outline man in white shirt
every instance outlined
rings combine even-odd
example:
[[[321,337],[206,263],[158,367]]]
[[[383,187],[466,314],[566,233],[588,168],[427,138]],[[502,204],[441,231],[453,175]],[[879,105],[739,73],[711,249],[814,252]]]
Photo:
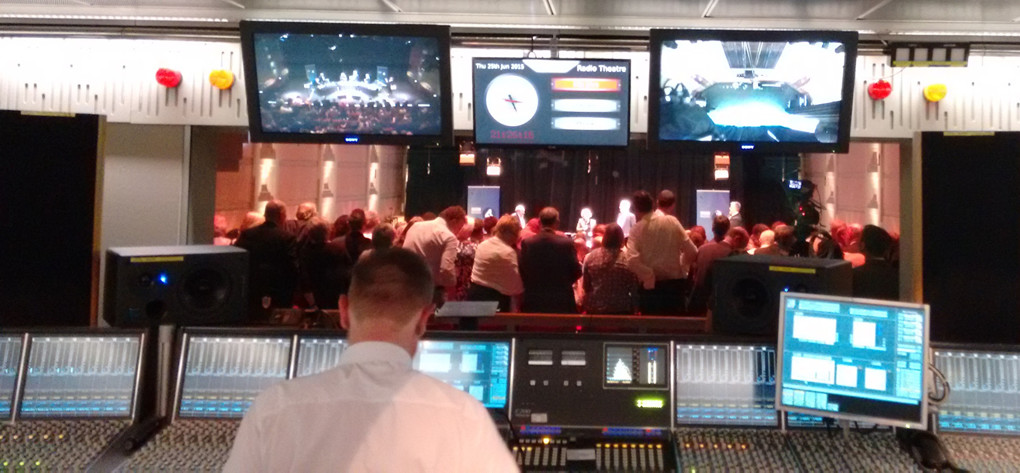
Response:
[[[517,204],[514,211],[514,214],[518,221],[522,229],[527,226],[527,220],[525,216],[525,206],[522,204]]]
[[[653,211],[653,199],[646,191],[637,191],[633,197],[633,207],[637,213],[638,221],[632,230],[627,243],[628,268],[637,275],[643,286],[640,296],[641,314],[665,315],[678,314],[684,310],[688,275],[690,264],[696,259],[698,251],[677,218],[671,215],[675,202],[674,193],[663,190],[658,199],[659,210]]]
[[[637,220],[636,216],[631,211],[631,200],[624,199],[619,202],[619,213],[616,222],[623,229],[625,237],[629,237],[631,231]]]
[[[350,345],[341,357],[339,366],[320,374],[276,384],[259,395],[241,423],[225,471],[240,473],[265,472],[517,472],[517,467],[484,407],[470,395],[412,369],[412,358],[434,307],[431,302],[433,287],[430,270],[419,256],[399,248],[371,254],[355,266],[350,291],[340,299],[341,324],[347,331]]]
[[[443,210],[438,217],[430,221],[420,222],[411,227],[407,232],[402,247],[422,256],[432,271],[432,277],[436,286],[434,302],[441,306],[446,288],[456,286],[457,272],[455,263],[458,249],[458,241],[456,236],[467,223],[466,211],[461,206],[452,206]]]

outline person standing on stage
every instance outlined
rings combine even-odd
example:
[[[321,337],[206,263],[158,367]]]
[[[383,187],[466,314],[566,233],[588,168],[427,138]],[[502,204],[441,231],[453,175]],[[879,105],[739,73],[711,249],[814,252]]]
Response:
[[[743,227],[743,221],[741,213],[741,203],[738,201],[732,201],[729,206],[729,212],[728,217],[730,221],[730,228]]]
[[[318,374],[275,384],[260,394],[242,420],[224,471],[230,473],[279,472],[362,471],[518,472],[517,465],[483,405],[467,393],[412,369],[412,359],[434,309],[432,271],[421,257],[403,249],[373,252],[355,266],[349,294],[340,297],[340,323],[347,331],[348,348],[343,352],[337,367]]]
[[[582,268],[577,258],[573,243],[569,238],[557,234],[556,229],[559,223],[559,213],[555,208],[545,207],[539,214],[541,229],[537,234],[522,241],[520,257],[520,272],[524,287],[522,310],[526,312],[561,313],[575,313],[577,308],[572,285],[582,276]]]
[[[261,224],[243,231],[234,245],[249,251],[249,315],[257,318],[269,316],[269,309],[292,307],[298,280],[297,255],[297,245],[295,236],[283,228],[286,218],[286,207],[283,202],[275,200],[267,203],[264,212],[265,221]]]
[[[578,237],[582,237],[585,241],[586,247],[591,249],[594,230],[597,224],[590,208],[586,207],[580,211],[580,218],[576,226],[576,233]]]
[[[631,201],[627,199],[622,199],[619,204],[619,213],[616,222],[624,232],[625,237],[629,237],[631,230],[636,223],[637,219],[633,213],[631,213]]]
[[[660,195],[659,205],[661,212],[653,212],[653,198],[645,191],[637,191],[632,198],[638,219],[627,243],[628,268],[638,276],[644,288],[640,293],[640,305],[642,314],[661,315],[681,313],[685,307],[686,280],[690,265],[696,258],[698,250],[679,221],[669,213],[675,204],[675,198],[671,192],[665,191]]]
[[[466,211],[461,206],[452,206],[445,209],[435,219],[418,223],[409,228],[402,247],[424,257],[432,271],[432,278],[436,285],[434,302],[439,306],[444,302],[446,288],[454,288],[457,280],[456,261],[458,249],[458,240],[456,236],[467,223]]]
[[[527,227],[527,220],[525,216],[525,206],[522,204],[517,204],[514,211],[514,214],[517,219],[520,226],[523,229]]]

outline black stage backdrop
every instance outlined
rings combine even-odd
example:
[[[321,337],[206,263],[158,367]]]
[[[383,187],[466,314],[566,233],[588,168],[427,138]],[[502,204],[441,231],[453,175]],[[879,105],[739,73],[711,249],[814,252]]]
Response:
[[[633,141],[629,148],[588,150],[580,149],[549,150],[543,149],[478,149],[475,166],[459,166],[459,149],[410,149],[408,157],[408,177],[405,213],[410,216],[439,211],[448,205],[466,205],[466,186],[473,185],[501,186],[501,213],[511,213],[518,202],[525,204],[528,218],[535,217],[542,207],[550,205],[560,210],[563,230],[571,232],[583,207],[591,207],[597,221],[604,223],[615,221],[620,200],[629,197],[635,190],[644,189],[655,195],[662,189],[672,190],[677,196],[677,214],[685,226],[693,225],[696,209],[695,190],[703,189],[731,190],[733,197],[744,202],[745,223],[792,219],[783,188],[783,181],[789,173],[796,177],[798,158],[732,157],[730,180],[715,181],[714,176],[714,156],[696,155],[673,151],[647,149],[644,141]],[[498,156],[502,164],[502,176],[490,177],[485,174],[487,159]]]
[[[61,117],[23,115],[19,112],[0,111],[0,256],[0,326],[54,326],[89,325],[91,312],[94,213],[99,117],[88,115]]]

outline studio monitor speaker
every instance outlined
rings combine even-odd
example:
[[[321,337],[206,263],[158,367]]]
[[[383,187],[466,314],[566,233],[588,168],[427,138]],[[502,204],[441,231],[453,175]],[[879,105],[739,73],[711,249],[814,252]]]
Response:
[[[107,250],[104,298],[104,318],[110,325],[120,327],[150,326],[165,323],[184,325],[236,324],[244,322],[247,298],[249,257],[245,250],[229,246],[195,245],[190,246],[140,247],[111,248]]]
[[[852,291],[852,275],[851,264],[846,260],[766,256],[739,255],[714,261],[713,269],[714,305],[712,319],[713,332],[718,333],[777,336],[780,292],[790,292],[850,296]]]

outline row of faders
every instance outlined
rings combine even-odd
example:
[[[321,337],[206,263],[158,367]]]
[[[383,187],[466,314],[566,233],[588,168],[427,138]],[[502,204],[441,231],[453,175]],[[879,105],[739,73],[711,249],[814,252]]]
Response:
[[[748,472],[765,471],[782,472],[799,471],[799,464],[795,454],[787,446],[785,436],[777,429],[690,428],[678,428],[675,432],[675,436],[680,466],[679,471],[687,472],[696,471],[715,471]]]
[[[675,462],[672,450],[661,442],[649,441],[627,441],[581,440],[544,437],[520,439],[512,448],[514,455],[523,471],[582,471],[631,472],[664,472],[675,471],[674,466]]]
[[[229,455],[240,421],[235,419],[188,419],[175,422],[160,432],[133,455],[128,463],[120,471],[135,472],[155,472],[186,471],[195,473],[202,472],[216,472],[221,471]]]
[[[95,468],[102,456],[115,450],[116,439],[133,425],[137,415],[137,387],[143,338],[139,331],[114,335],[101,333],[71,335],[59,334],[30,335],[25,368],[23,389],[11,423],[0,426],[0,471],[87,471]]]
[[[887,428],[882,430],[861,432],[854,430],[844,435],[843,431],[819,429],[792,430],[787,433],[788,442],[800,461],[805,471],[875,471],[916,472],[923,471],[901,447],[891,429]]]

